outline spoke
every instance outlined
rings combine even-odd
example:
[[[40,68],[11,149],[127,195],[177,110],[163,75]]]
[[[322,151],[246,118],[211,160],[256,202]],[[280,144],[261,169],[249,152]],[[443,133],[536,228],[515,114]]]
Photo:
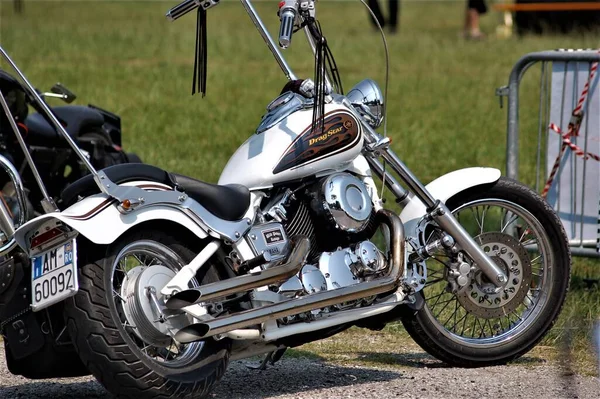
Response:
[[[450,329],[456,333],[456,326],[462,322],[463,322],[463,328],[460,335],[462,335],[464,332],[465,325],[467,317],[468,317],[468,313],[465,313],[465,315],[461,317],[457,322],[455,319],[455,322],[453,326]]]
[[[541,254],[539,255],[535,258],[531,260],[530,259],[530,264],[533,266],[539,259],[539,264],[541,264],[541,259],[542,255]]]
[[[530,245],[537,242],[537,238],[531,238],[524,242],[521,242],[521,245],[525,246]]]
[[[132,254],[132,257],[136,259],[139,263],[139,266],[143,266],[142,265],[146,266],[145,262],[142,261],[138,255],[139,254]]]
[[[443,278],[438,278],[427,282],[425,285],[425,287],[427,287],[437,283],[441,281],[445,281],[446,280],[442,277]]]
[[[485,337],[485,331],[484,327],[481,323],[477,317],[476,319],[474,319],[478,322],[476,323],[480,326],[481,330],[481,334],[480,332],[478,339],[479,338]]]
[[[458,310],[459,306],[458,300],[456,301],[455,302],[455,307],[454,311],[443,324],[445,326],[453,317],[455,321],[456,319],[456,314]]]
[[[160,261],[155,257],[153,257],[151,261],[147,266],[152,266],[156,264],[160,265]],[[158,263],[155,263],[156,262]]]
[[[116,269],[117,270],[121,272],[125,275],[128,273],[124,267],[123,262],[125,258],[121,258],[118,263]]]
[[[441,302],[446,304],[442,307],[442,308],[438,313],[438,314],[434,316],[437,319],[440,314],[445,310],[448,305],[454,298],[452,298],[444,302]]]
[[[483,231],[483,226],[480,220],[479,209],[479,207],[475,206],[477,207],[473,207],[469,208],[474,217],[476,222],[480,229],[480,235]]]
[[[490,337],[496,336],[495,335],[494,329],[491,323],[491,320],[489,319],[487,319],[487,324],[489,327],[490,333]]]
[[[447,292],[443,291],[441,293],[435,296],[428,298],[427,299],[427,300],[431,300],[435,298],[438,298],[438,300],[432,305],[434,306],[439,302],[439,298],[444,295]]]
[[[508,222],[501,228],[501,232],[503,233],[506,228],[511,224],[515,222],[519,217],[517,214],[513,214],[514,216],[510,218]]]
[[[118,293],[114,290],[113,291],[113,297],[117,298],[123,302],[126,302],[124,298]]]
[[[438,262],[443,265],[443,266],[447,268],[448,266],[445,262],[437,258],[436,256],[440,256],[440,254],[439,254],[435,256],[433,256],[430,258]],[[447,255],[442,255],[445,256]]]
[[[474,319],[474,320],[471,333],[471,337],[473,338],[476,336],[474,336],[476,328],[477,320],[478,319],[474,316],[473,315]]]
[[[520,322],[523,322],[523,320],[520,315],[515,312],[517,311],[513,311],[511,314],[514,316],[518,319],[519,319]]]

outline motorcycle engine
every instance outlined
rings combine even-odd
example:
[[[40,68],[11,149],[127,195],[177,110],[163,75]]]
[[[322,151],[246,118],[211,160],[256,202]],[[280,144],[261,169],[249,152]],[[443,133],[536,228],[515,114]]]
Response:
[[[346,232],[355,233],[362,231],[368,225],[372,210],[372,201],[365,185],[359,178],[347,173],[338,173],[329,176],[322,181],[320,192],[317,195],[318,200],[314,207],[317,212],[326,216],[335,226],[338,229]]]
[[[279,293],[291,297],[298,295],[311,295],[322,291],[335,289],[352,285],[371,279],[385,271],[388,265],[386,257],[370,239],[378,227],[373,222],[373,208],[372,201],[366,186],[360,179],[349,173],[335,173],[320,180],[315,184],[310,186],[304,195],[298,197],[298,201],[286,203],[284,214],[287,219],[282,223],[289,237],[299,234],[306,235],[311,240],[311,251],[307,264],[303,266],[299,274],[280,286]],[[357,306],[366,300],[360,300],[334,306],[338,309]]]

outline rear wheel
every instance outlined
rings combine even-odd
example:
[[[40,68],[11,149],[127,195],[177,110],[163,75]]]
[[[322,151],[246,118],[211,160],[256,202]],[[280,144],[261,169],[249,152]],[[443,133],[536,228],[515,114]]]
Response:
[[[67,325],[77,351],[85,365],[105,388],[117,397],[134,398],[205,397],[224,373],[229,361],[230,341],[226,339],[218,341],[213,339],[187,344],[179,344],[172,339],[173,332],[192,322],[188,314],[161,315],[154,304],[153,295],[161,302],[160,291],[175,273],[192,259],[194,254],[188,245],[161,231],[143,230],[120,239],[80,268],[79,291],[66,305]],[[190,287],[220,280],[216,266],[207,264],[190,283]]]
[[[568,288],[571,262],[570,252],[565,232],[556,214],[542,198],[530,189],[512,180],[501,178],[496,184],[478,187],[459,194],[447,201],[447,206],[465,229],[472,235],[482,248],[506,273],[509,282],[498,288],[465,256],[465,261],[472,266],[467,281],[463,278],[457,290],[451,291],[450,262],[456,262],[456,255],[441,252],[427,262],[428,282],[422,292],[426,304],[418,313],[403,320],[405,327],[414,340],[430,354],[451,365],[466,367],[472,367],[501,364],[521,356],[535,346],[552,326],[558,316],[564,302]],[[426,229],[425,240],[432,241],[442,233],[435,225]]]

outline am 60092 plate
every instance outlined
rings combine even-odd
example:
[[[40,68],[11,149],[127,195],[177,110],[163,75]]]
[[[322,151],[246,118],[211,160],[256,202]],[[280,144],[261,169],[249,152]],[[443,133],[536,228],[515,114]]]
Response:
[[[78,290],[78,285],[76,265],[76,241],[74,239],[57,247],[39,254],[31,259],[32,281],[32,311],[38,311],[61,301],[75,294]]]

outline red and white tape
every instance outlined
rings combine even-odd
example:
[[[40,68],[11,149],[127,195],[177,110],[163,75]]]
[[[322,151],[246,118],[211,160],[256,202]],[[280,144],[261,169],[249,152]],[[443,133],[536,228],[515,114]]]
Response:
[[[600,157],[595,154],[587,153],[571,141],[570,137],[578,136],[581,123],[583,119],[583,106],[589,92],[589,87],[594,78],[598,68],[598,62],[591,63],[591,65],[588,79],[580,96],[577,105],[573,111],[568,126],[567,132],[563,134],[561,130],[556,124],[551,123],[548,128],[561,135],[563,143],[560,150],[547,181],[542,192],[542,197],[546,198],[558,171],[561,161],[566,150],[568,148],[574,151],[575,155],[582,157],[586,160],[590,158],[600,162]]]

